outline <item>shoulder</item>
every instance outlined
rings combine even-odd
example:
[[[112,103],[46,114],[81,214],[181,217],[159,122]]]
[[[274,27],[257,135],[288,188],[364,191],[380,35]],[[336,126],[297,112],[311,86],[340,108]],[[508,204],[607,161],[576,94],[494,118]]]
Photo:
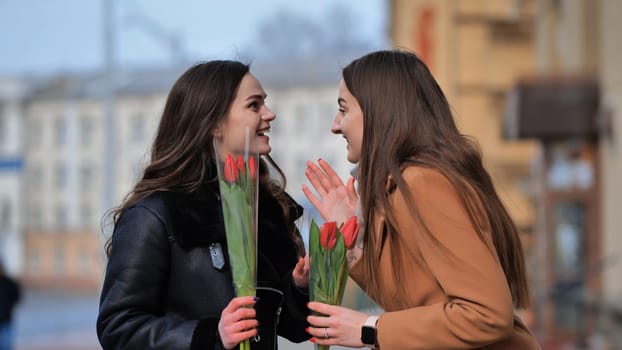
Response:
[[[403,191],[398,188],[391,194],[390,200],[395,209],[406,208],[409,206],[408,202],[412,202],[418,209],[422,215],[439,215],[443,217],[459,215],[461,217],[466,213],[463,200],[458,189],[440,170],[418,166],[407,166],[402,171],[402,176],[405,182],[406,187]]]
[[[166,220],[169,214],[170,208],[170,195],[165,192],[156,192],[142,199],[127,210],[139,208],[143,210],[151,213],[162,221]]]
[[[169,200],[167,194],[163,192],[156,192],[138,201],[129,207],[125,209],[119,218],[117,225],[119,225],[124,222],[130,221],[136,223],[136,221],[157,221],[164,225],[170,220]]]
[[[442,174],[439,170],[418,166],[408,166],[403,169],[401,174],[411,193],[416,193],[420,195],[438,194],[438,191],[446,192],[454,192],[453,186],[445,175]]]

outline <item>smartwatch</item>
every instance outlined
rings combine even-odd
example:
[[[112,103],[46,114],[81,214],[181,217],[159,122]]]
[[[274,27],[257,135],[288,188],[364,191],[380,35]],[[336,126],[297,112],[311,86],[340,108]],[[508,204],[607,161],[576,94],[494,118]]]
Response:
[[[377,340],[377,331],[376,324],[379,316],[369,316],[362,326],[361,331],[361,340],[364,345],[371,348],[377,348],[378,343]]]

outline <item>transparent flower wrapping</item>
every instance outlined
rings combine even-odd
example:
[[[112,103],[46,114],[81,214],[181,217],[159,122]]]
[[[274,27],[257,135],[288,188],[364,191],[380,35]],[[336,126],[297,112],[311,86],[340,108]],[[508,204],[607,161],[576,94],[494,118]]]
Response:
[[[346,259],[346,249],[344,237],[334,223],[327,223],[323,225],[321,230],[312,219],[309,235],[309,246],[311,262],[310,273],[310,300],[333,305],[340,305],[342,301],[348,274],[348,265]],[[315,344],[315,349],[326,350],[330,346]]]
[[[257,258],[257,214],[258,192],[258,155],[249,153],[247,129],[247,138],[244,152],[239,154],[229,153],[225,155],[220,153],[221,146],[216,140],[214,144],[215,152],[217,156],[218,177],[227,243],[227,249],[236,296],[256,296]],[[240,343],[240,350],[250,350],[250,340],[245,340]]]

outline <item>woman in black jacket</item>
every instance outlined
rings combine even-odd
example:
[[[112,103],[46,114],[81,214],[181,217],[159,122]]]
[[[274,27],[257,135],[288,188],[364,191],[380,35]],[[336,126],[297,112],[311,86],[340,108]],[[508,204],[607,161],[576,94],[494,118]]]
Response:
[[[112,212],[114,231],[105,248],[109,258],[101,297],[97,326],[98,336],[103,349],[233,349],[244,339],[251,339],[252,349],[277,349],[277,333],[295,343],[310,338],[306,332],[308,272],[302,240],[293,222],[302,214],[302,208],[284,192],[285,176],[268,154],[271,149],[267,132],[276,116],[264,103],[266,94],[247,66],[237,61],[211,61],[193,66],[180,77],[170,91],[151,151],[151,160],[142,177],[121,205]],[[227,245],[217,177],[216,160],[212,145],[215,137],[230,147],[239,140],[247,126],[251,126],[251,141],[261,155],[259,192],[257,297],[235,297],[227,251]],[[271,177],[271,172],[280,175],[280,183]]]

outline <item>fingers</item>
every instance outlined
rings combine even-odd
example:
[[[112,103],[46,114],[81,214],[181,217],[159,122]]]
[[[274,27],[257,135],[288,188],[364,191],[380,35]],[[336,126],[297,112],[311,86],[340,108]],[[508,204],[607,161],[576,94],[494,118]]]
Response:
[[[354,202],[358,201],[358,195],[356,191],[354,183],[355,183],[355,179],[354,177],[350,177],[346,185],[347,195],[348,193],[348,198],[350,202]]]
[[[305,330],[306,332],[315,338],[320,339],[325,339],[323,340],[330,338],[334,336],[333,331],[329,331],[329,327],[307,327]]]
[[[332,305],[319,302],[311,301],[307,303],[307,305],[310,310],[326,316],[330,316],[331,315],[339,309],[339,307],[337,306]],[[315,323],[309,322],[316,326],[319,326]],[[309,316],[308,318],[315,317],[313,316]]]
[[[229,304],[223,309],[218,325],[218,328],[223,344],[227,348],[232,348],[240,342],[257,334],[258,321],[255,319],[256,315],[256,311],[252,306],[258,300],[254,297],[248,296],[246,297],[237,297],[231,300]]]
[[[300,257],[292,273],[296,286],[300,288],[307,288],[309,284],[309,272],[308,253],[304,258]]]
[[[237,297],[232,299],[227,306],[223,309],[223,313],[228,312],[226,313],[231,313],[243,307],[250,307],[255,304],[257,300],[256,297],[250,296],[245,296],[243,297]]]
[[[310,182],[313,187],[320,197],[324,197],[330,188],[330,182],[327,178],[323,170],[313,163],[309,161],[307,163],[307,168],[305,171],[305,175]]]
[[[328,162],[320,158],[319,160],[318,158],[318,163],[321,168],[325,174],[326,178],[329,180],[332,187],[343,187],[344,185],[341,179]]]
[[[305,184],[302,185],[302,190],[304,194],[310,202],[315,208],[318,208],[321,204],[319,200],[317,198]]]

